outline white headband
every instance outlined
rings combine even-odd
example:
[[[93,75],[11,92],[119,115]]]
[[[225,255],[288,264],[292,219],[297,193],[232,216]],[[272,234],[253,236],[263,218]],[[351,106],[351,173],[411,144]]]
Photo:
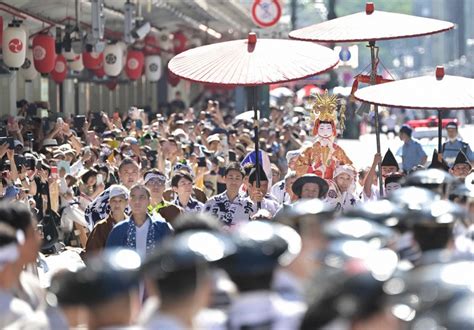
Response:
[[[150,173],[146,175],[144,180],[144,184],[147,184],[150,180],[155,179],[157,179],[163,182],[166,182],[166,178],[165,176],[161,174]]]

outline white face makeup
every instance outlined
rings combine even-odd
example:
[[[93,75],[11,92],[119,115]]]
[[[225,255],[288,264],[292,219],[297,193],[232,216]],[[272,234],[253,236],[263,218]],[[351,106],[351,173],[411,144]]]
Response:
[[[387,184],[385,190],[388,195],[392,193],[392,192],[401,188],[401,185],[398,183],[396,182],[392,182]]]
[[[333,135],[333,129],[331,124],[327,123],[320,123],[318,129],[318,135],[323,138],[331,138]]]

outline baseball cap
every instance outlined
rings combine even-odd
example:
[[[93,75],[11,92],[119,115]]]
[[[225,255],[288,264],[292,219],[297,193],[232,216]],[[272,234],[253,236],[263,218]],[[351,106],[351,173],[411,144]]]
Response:
[[[123,185],[113,184],[115,185],[111,185],[109,189],[109,199],[110,199],[117,196],[123,195],[125,198],[125,199],[129,199],[129,193],[128,189],[124,186]]]

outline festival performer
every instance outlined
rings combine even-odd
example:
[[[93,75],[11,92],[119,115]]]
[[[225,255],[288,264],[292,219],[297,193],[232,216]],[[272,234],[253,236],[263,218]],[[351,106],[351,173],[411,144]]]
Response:
[[[355,186],[355,182],[357,173],[353,167],[349,165],[340,165],[335,169],[334,176],[334,180],[328,180],[329,188],[326,198],[326,202],[333,207],[335,211],[346,211],[356,206],[361,201],[352,190]]]
[[[352,162],[341,147],[335,143],[337,132],[336,126],[337,120],[337,116],[338,100],[336,95],[329,95],[327,90],[323,95],[316,95],[316,101],[313,107],[312,119],[314,120],[314,124],[313,133],[316,137],[314,144],[304,149],[298,158],[296,164],[296,171],[298,176],[308,173],[313,173],[325,179],[333,179],[333,174],[336,167],[340,165],[352,165]],[[340,106],[340,124],[341,132],[344,128],[345,113],[345,106]]]

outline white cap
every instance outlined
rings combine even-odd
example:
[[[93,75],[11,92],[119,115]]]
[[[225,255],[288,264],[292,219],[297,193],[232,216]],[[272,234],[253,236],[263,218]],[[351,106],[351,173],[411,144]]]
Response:
[[[339,175],[343,173],[345,173],[349,175],[352,179],[354,179],[356,175],[356,171],[355,170],[351,165],[340,165],[336,167],[333,177],[335,178]]]
[[[299,148],[298,150],[292,150],[288,151],[286,155],[286,159],[288,163],[293,159],[299,156],[301,152],[300,152]]]
[[[125,198],[125,199],[129,199],[129,193],[128,189],[124,186],[122,185],[114,184],[109,187],[109,199],[110,199],[117,196],[123,195]]]

